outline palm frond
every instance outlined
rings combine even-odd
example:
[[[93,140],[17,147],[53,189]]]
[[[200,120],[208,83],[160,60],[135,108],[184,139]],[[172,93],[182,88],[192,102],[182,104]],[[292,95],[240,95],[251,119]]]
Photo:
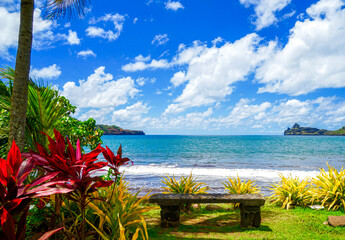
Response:
[[[43,14],[45,18],[52,19],[56,19],[60,17],[64,17],[66,16],[69,18],[76,15],[80,17],[84,16],[84,10],[89,4],[90,0],[46,0],[45,4],[44,5],[44,10]]]

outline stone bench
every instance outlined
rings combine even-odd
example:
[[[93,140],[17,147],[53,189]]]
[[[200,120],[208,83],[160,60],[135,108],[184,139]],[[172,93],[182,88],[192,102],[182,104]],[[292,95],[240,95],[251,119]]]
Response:
[[[157,194],[150,197],[149,202],[159,204],[161,208],[161,227],[174,227],[179,226],[180,220],[180,208],[182,204],[203,203],[240,203],[241,223],[240,222],[241,227],[248,228],[249,226],[254,227],[259,227],[261,223],[261,212],[260,207],[264,205],[265,199],[261,195],[257,194]]]

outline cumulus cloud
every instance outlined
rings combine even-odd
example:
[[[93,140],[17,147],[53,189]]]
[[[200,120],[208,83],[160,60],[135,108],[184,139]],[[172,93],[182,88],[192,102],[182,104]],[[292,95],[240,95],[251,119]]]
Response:
[[[165,8],[169,10],[177,11],[178,9],[182,9],[185,7],[178,1],[171,1],[169,0],[169,1],[165,3]]]
[[[223,100],[232,93],[235,83],[246,80],[246,76],[252,72],[265,60],[270,57],[275,46],[275,42],[270,42],[266,45],[260,45],[261,38],[256,34],[250,34],[232,43],[226,43],[219,48],[215,46],[209,48],[205,45],[195,45],[191,48],[183,49],[175,60],[177,63],[189,63],[184,77],[181,73],[176,73],[171,81],[176,85],[188,81],[181,95],[174,100],[175,103],[169,105],[165,111],[165,114],[181,112],[188,108],[212,104]]]
[[[118,110],[112,112],[112,116],[111,118],[112,122],[117,122],[121,123],[121,126],[131,126],[137,122],[140,122],[141,118],[141,116],[149,111],[150,107],[147,106],[147,104],[143,104],[142,102],[138,102],[134,104],[123,109]]]
[[[9,55],[8,49],[17,47],[18,42],[19,22],[20,18],[19,9],[13,9],[16,11],[11,11],[7,8],[3,7],[0,7],[0,23],[1,21],[0,30],[1,33],[0,38],[0,54],[1,58],[8,60],[13,59],[13,56]],[[41,16],[41,10],[35,8],[34,13],[33,36],[33,48],[37,50],[43,49],[51,46],[52,42],[55,42],[54,35],[52,30],[56,27],[55,21],[47,20],[43,20]]]
[[[291,0],[240,0],[240,3],[243,4],[247,7],[251,6],[249,5],[254,5],[255,16],[255,20],[254,24],[256,25],[256,30],[260,30],[266,27],[270,26],[278,21],[278,20],[275,14],[280,11],[284,8],[289,4],[291,3]]]
[[[146,104],[140,101],[123,109],[117,109],[114,107],[107,107],[95,109],[92,109],[82,114],[78,119],[82,120],[86,120],[89,118],[94,118],[98,123],[105,124],[114,124],[114,122],[124,128],[136,129],[139,127],[144,127],[143,120],[143,115],[149,111],[150,107]]]
[[[6,8],[0,7],[0,22],[2,23],[0,26],[0,56],[3,58],[7,59],[7,60],[11,58],[9,54],[8,49],[17,45],[18,38],[19,24],[19,13],[17,12],[8,12]]]
[[[109,73],[105,73],[105,67],[103,66],[96,69],[95,72],[88,77],[87,80],[79,80],[79,86],[74,82],[67,82],[63,87],[62,95],[69,99],[70,99],[71,103],[81,108],[85,108],[89,107],[94,108],[98,108],[115,107],[121,105],[126,104],[129,99],[134,97],[139,91],[139,90],[135,88],[135,83],[133,79],[129,77],[125,77],[115,80],[114,81],[113,75]]]
[[[166,35],[168,34],[159,34],[155,36],[151,43],[154,45],[157,45],[158,46],[166,44],[169,40],[168,36]]]
[[[174,86],[176,87],[181,85],[182,84],[187,81],[186,76],[184,71],[178,71],[180,72],[176,72],[173,77],[172,77],[170,81],[173,85]]]
[[[66,41],[67,39],[68,44],[73,45],[79,45],[81,41],[78,37],[77,34],[77,32],[70,30],[68,31],[68,35],[65,35]]]
[[[274,56],[266,61],[264,65],[259,68],[256,73],[256,77],[264,86],[259,89],[259,93],[267,92],[272,93],[288,94],[294,96],[309,93],[321,88],[336,88],[345,87],[345,83],[344,79],[345,73],[345,5],[344,1],[338,0],[321,0],[307,9],[307,19],[297,22],[292,30],[287,43],[284,47],[276,49]]]
[[[332,129],[336,129],[342,126],[345,120],[345,101],[334,97],[320,97],[315,99],[310,99],[303,101],[295,98],[289,99],[285,99],[273,102],[264,101],[258,103],[253,99],[242,98],[232,107],[227,111],[223,111],[221,116],[215,114],[213,109],[209,108],[203,112],[193,112],[176,116],[168,115],[163,115],[158,118],[148,117],[150,118],[143,118],[139,121],[141,125],[153,131],[156,129],[160,132],[165,131],[183,131],[184,133],[188,130],[195,130],[199,131],[203,129],[212,132],[222,129],[222,133],[227,133],[230,129],[232,133],[240,134],[257,133],[262,132],[276,134],[282,134],[283,130],[297,122],[304,126],[317,126],[321,128]]]
[[[79,52],[78,52],[77,56],[79,57],[86,58],[90,56],[96,57],[96,55],[93,51],[88,49],[89,50],[83,50]]]
[[[90,24],[94,25],[100,22],[105,22],[103,23],[109,22],[113,23],[114,27],[114,30],[106,30],[103,28],[95,26],[91,26],[86,29],[86,34],[91,37],[100,37],[108,40],[109,41],[113,41],[117,39],[120,35],[123,29],[123,25],[125,21],[125,15],[121,15],[117,13],[115,14],[106,14],[105,16],[90,20],[89,23]]]
[[[61,72],[60,67],[55,64],[52,65],[41,69],[37,69],[33,68],[30,72],[30,76],[34,79],[44,79],[48,80],[57,79],[61,74]]]
[[[139,61],[135,61],[137,62],[127,64],[122,66],[121,68],[123,71],[130,72],[140,71],[148,69],[153,69],[164,68],[168,68],[171,66],[169,62],[167,60],[163,59],[157,60],[154,59],[150,61],[152,62]]]

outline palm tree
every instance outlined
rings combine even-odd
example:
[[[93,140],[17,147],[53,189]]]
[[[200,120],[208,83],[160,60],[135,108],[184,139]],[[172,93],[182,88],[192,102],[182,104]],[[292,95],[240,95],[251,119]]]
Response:
[[[20,21],[18,45],[15,68],[15,79],[13,84],[12,101],[10,115],[9,146],[11,146],[12,141],[15,140],[21,152],[24,151],[25,143],[25,130],[28,95],[28,88],[31,59],[32,38],[33,24],[34,0],[21,0]],[[84,16],[84,9],[90,1],[88,0],[47,0],[44,8],[46,18],[57,18],[60,16],[65,16],[66,14],[70,17],[76,14],[80,16]]]

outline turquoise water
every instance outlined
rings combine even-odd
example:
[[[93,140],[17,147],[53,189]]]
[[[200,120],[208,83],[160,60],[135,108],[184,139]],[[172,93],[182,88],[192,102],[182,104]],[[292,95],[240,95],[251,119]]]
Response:
[[[329,136],[160,136],[102,136],[103,143],[114,151],[122,144],[124,157],[129,157],[135,164],[119,169],[125,172],[126,179],[130,182],[132,189],[143,188],[144,192],[148,190],[158,191],[161,187],[161,176],[173,176],[187,175],[191,172],[201,181],[206,183],[210,188],[210,192],[223,192],[224,188],[221,182],[226,180],[227,176],[238,176],[242,178],[256,180],[263,190],[271,183],[279,180],[278,173],[291,174],[303,178],[307,176],[315,176],[320,168],[327,168],[326,162],[339,169],[345,164],[345,137]]]

